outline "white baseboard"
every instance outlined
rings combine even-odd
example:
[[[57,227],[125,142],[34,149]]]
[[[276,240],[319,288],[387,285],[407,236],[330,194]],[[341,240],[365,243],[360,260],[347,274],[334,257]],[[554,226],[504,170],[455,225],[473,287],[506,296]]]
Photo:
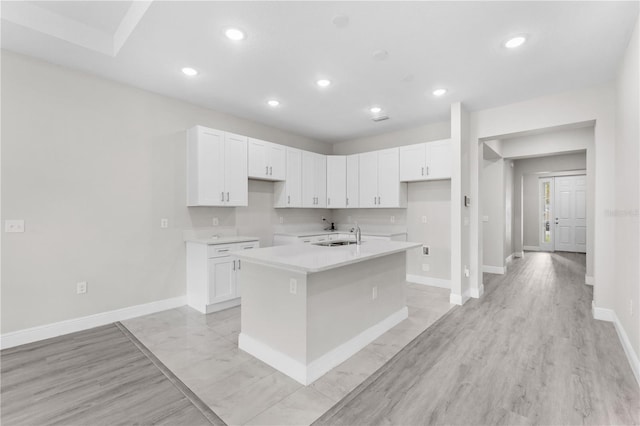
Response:
[[[513,256],[517,258],[524,258],[524,251],[520,251],[518,252],[514,252]]]
[[[594,277],[592,276],[585,275],[585,284],[593,286],[595,282]]]
[[[523,250],[526,251],[540,251],[540,247],[538,246],[525,246],[527,245],[523,246]]]
[[[87,316],[34,327],[0,335],[0,349],[10,348],[24,344],[46,339],[84,330],[140,316],[175,308],[186,305],[186,297],[182,296],[114,310]]]
[[[483,265],[482,269],[483,273],[501,274],[505,274],[506,272],[506,268],[504,267],[493,266],[487,265]]]
[[[416,275],[410,274],[406,274],[406,281],[412,283],[419,284],[436,287],[449,289],[451,288],[451,284],[450,280],[435,278]]]
[[[507,264],[513,261],[514,255],[513,253],[509,255],[505,260],[505,264]]]
[[[599,308],[595,306],[595,301],[592,301],[592,310],[594,319],[613,322],[620,341],[621,343],[638,385],[640,386],[640,359],[633,348],[630,341],[615,312],[613,309]]]
[[[470,289],[469,293],[471,298],[480,298],[484,293],[484,285],[482,284],[480,284],[479,288],[470,288]]]
[[[352,356],[373,341],[408,317],[408,309],[406,306],[372,326],[317,359],[306,365],[302,362],[298,361],[243,333],[239,334],[239,348],[250,354],[306,386],[312,383],[326,373]]]
[[[450,303],[453,304],[458,305],[462,305],[467,302],[470,298],[469,292],[465,292],[465,293],[461,295],[452,293],[450,295]]]

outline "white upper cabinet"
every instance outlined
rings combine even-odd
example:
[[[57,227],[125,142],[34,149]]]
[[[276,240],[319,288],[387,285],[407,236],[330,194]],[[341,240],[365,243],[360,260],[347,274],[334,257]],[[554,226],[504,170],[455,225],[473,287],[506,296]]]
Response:
[[[406,183],[401,183],[399,173],[399,148],[388,149],[361,154],[359,156],[359,208],[375,208],[406,207],[407,201],[407,188]]]
[[[253,138],[249,138],[248,143],[248,172],[249,178],[277,181],[284,181],[286,176],[286,149],[284,146]]]
[[[400,181],[417,181],[441,179],[447,179],[451,178],[451,142],[448,138],[447,140],[436,141],[400,147]]]
[[[327,167],[326,156],[306,151],[302,151],[302,207],[311,208],[326,208],[327,184],[326,179]]]
[[[359,156],[357,155],[351,155],[346,157],[346,208],[355,208],[359,207]]]
[[[275,182],[274,187],[275,207],[281,208],[292,207],[302,207],[302,150],[287,147],[285,150],[286,158],[286,170],[285,181],[281,182]]]
[[[195,126],[187,131],[187,206],[248,206],[247,144],[247,137],[200,126]]]
[[[326,156],[327,166],[327,208],[347,208],[347,156]]]

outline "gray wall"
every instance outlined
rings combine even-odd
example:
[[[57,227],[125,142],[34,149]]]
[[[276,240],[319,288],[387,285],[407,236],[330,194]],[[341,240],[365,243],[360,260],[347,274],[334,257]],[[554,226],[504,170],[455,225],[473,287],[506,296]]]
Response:
[[[503,267],[505,258],[504,253],[505,229],[506,230],[504,218],[505,214],[504,167],[504,160],[500,158],[483,161],[482,177],[480,191],[483,221],[483,238],[482,242],[483,246],[483,266]]]
[[[522,190],[516,185],[515,197],[518,201],[522,196],[522,209],[517,205],[514,211],[515,221],[515,246],[520,248],[520,234],[523,235],[523,246],[538,247],[539,243],[539,210],[538,181],[541,173],[547,172],[549,173],[565,171],[586,170],[587,165],[586,152],[518,160],[515,160],[515,182],[522,182]],[[522,223],[518,219],[522,216]]]
[[[640,75],[640,18],[636,25],[620,69],[616,90],[617,98],[615,157],[615,199],[613,211],[608,214],[609,220],[613,219],[615,223],[615,278],[613,282],[614,307],[615,314],[626,332],[636,356],[640,356],[640,322],[637,317],[640,310],[640,239],[640,132],[638,120],[640,113],[640,91],[638,75]]]
[[[183,295],[185,291],[185,254],[182,230],[209,227],[215,215],[222,225],[235,226],[242,233],[259,236],[263,244],[270,243],[269,229],[282,216],[285,223],[317,223],[327,210],[274,210],[272,183],[251,182],[249,186],[249,208],[186,208],[185,203],[185,129],[199,124],[322,153],[331,153],[332,147],[310,139],[228,115],[9,52],[2,51],[2,219],[26,219],[26,233],[2,234],[2,333]],[[75,295],[78,281],[88,281],[88,294]],[[169,218],[169,229],[159,228],[160,218]]]
[[[506,259],[514,253],[514,243],[513,239],[514,217],[514,168],[513,162],[509,160],[505,160],[503,165],[504,169],[503,180],[504,178],[504,214],[505,218],[504,225],[505,229],[504,233],[503,250],[503,255]]]

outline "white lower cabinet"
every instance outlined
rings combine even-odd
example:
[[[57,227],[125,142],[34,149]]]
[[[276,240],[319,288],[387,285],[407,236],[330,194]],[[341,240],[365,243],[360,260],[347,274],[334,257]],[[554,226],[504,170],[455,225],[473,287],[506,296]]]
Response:
[[[208,244],[192,242],[187,242],[187,302],[189,306],[203,313],[209,313],[239,305],[241,294],[238,278],[242,266],[241,261],[233,256],[234,251],[259,248],[259,241],[250,241],[241,243],[225,244]]]

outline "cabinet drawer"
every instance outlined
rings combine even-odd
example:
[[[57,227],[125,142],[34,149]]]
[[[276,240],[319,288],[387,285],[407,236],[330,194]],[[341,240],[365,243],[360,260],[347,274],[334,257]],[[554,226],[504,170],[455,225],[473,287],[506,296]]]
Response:
[[[235,248],[233,244],[228,244],[226,245],[209,245],[207,249],[207,253],[209,258],[216,257],[227,256],[230,252],[234,251]]]
[[[254,249],[259,248],[259,242],[255,241],[256,242],[250,242],[237,244],[236,250],[243,250]]]

